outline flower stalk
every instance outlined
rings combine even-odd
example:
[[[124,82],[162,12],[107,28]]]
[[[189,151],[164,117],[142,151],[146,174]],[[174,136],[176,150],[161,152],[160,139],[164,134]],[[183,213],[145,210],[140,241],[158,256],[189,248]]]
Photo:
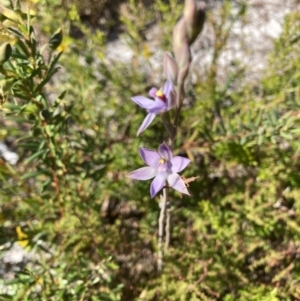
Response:
[[[163,195],[161,196],[160,209],[159,223],[158,236],[158,254],[157,267],[159,272],[162,271],[163,267],[163,253],[162,246],[163,238],[164,232],[163,234],[164,224],[165,214],[166,210],[167,196],[167,188],[164,188],[163,191]],[[165,254],[166,252],[166,247],[165,249]]]
[[[184,83],[188,75],[191,61],[192,60],[190,47],[202,30],[205,19],[205,4],[202,0],[199,3],[194,0],[186,0],[184,8],[183,15],[176,24],[173,31],[173,46],[174,58],[169,54],[165,54],[164,59],[164,72],[167,80],[161,89],[152,88],[149,92],[150,99],[143,96],[135,96],[131,99],[148,113],[138,131],[137,136],[147,129],[157,115],[161,115],[163,123],[169,135],[168,144],[162,143],[159,147],[157,152],[146,148],[139,148],[139,153],[142,159],[147,166],[138,169],[128,174],[128,177],[138,180],[148,180],[154,178],[150,187],[150,195],[152,199],[163,188],[163,195],[161,196],[158,235],[158,271],[162,271],[163,265],[163,254],[167,252],[170,241],[170,209],[166,209],[167,203],[167,188],[171,187],[183,194],[189,195],[185,182],[178,174],[190,163],[189,159],[178,156],[173,156],[171,149],[174,144],[179,124],[179,119],[184,97]],[[172,123],[169,115],[169,111],[175,108],[175,115]],[[164,233],[164,224],[165,226],[165,242],[164,253],[162,249],[162,244]]]

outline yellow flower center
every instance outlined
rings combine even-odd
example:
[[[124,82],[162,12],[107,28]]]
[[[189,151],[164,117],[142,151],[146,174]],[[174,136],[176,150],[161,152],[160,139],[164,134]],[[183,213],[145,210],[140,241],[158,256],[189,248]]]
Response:
[[[162,101],[166,101],[166,97],[162,91],[160,90],[159,89],[156,93],[156,96],[162,100]]]
[[[163,97],[164,95],[162,91],[160,90],[159,89],[156,93],[156,96],[159,97]]]
[[[161,158],[159,160],[159,164],[163,165],[166,161],[165,159]]]

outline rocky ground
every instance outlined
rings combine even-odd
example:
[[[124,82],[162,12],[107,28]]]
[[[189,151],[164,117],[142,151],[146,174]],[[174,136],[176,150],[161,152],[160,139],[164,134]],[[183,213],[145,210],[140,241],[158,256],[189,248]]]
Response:
[[[233,23],[231,18],[225,25],[225,27],[232,26],[231,33],[219,59],[218,64],[218,77],[220,81],[225,80],[229,70],[238,64],[244,66],[247,71],[246,78],[250,81],[255,81],[259,79],[263,73],[268,59],[268,55],[272,49],[274,39],[278,38],[282,29],[282,25],[285,15],[292,12],[299,11],[300,7],[300,0],[249,0],[245,1],[247,5],[246,14]],[[220,20],[220,8],[223,1],[215,0],[207,0],[208,15],[203,32],[194,44],[192,48],[193,52],[193,72],[203,75],[212,62],[213,46],[216,41],[216,33],[214,24]],[[123,62],[130,62],[134,54],[124,39],[117,39],[108,43],[107,48],[107,55],[108,59],[113,60],[117,59]],[[157,69],[161,66],[164,52],[158,49],[154,39],[159,35],[159,29],[155,24],[148,29],[145,35],[152,55],[150,59],[151,64],[151,68]],[[232,1],[234,12],[237,15],[240,5],[244,1]]]

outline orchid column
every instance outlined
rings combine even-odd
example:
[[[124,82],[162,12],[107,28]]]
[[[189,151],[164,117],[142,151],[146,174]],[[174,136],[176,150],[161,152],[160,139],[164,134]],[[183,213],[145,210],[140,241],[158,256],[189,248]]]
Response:
[[[139,148],[139,153],[142,159],[147,166],[138,169],[128,174],[128,177],[138,180],[148,180],[154,178],[150,187],[150,195],[152,199],[163,188],[160,206],[158,252],[158,271],[162,270],[163,262],[162,240],[167,200],[167,189],[172,188],[183,194],[189,195],[186,185],[196,178],[192,178],[187,180],[179,176],[178,173],[185,169],[191,160],[178,156],[173,156],[172,149],[176,135],[179,122],[180,113],[184,97],[184,83],[189,71],[191,60],[191,54],[190,47],[201,31],[203,27],[205,19],[205,3],[202,1],[190,0],[186,0],[184,8],[183,15],[176,24],[173,31],[173,49],[175,60],[170,54],[165,54],[164,63],[164,70],[167,80],[161,89],[152,88],[149,92],[149,95],[152,99],[142,96],[135,96],[131,99],[148,113],[138,131],[137,135],[139,135],[148,128],[156,116],[160,115],[169,136],[168,143],[162,143],[158,148],[158,152],[145,148]],[[170,230],[169,220],[170,222],[169,210],[167,210],[166,229],[165,253],[169,244]],[[171,110],[175,110],[173,120],[165,113]]]

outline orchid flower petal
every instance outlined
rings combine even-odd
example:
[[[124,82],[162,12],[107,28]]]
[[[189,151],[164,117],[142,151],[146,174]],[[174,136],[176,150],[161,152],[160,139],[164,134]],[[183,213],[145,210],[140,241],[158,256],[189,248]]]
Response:
[[[148,166],[136,170],[127,175],[129,177],[133,179],[140,180],[147,180],[154,177],[150,187],[150,195],[152,199],[164,186],[167,180],[170,187],[180,192],[181,193],[189,195],[189,193],[183,180],[177,173],[181,171],[190,163],[189,159],[178,156],[173,157],[171,150],[166,143],[162,143],[158,148],[158,152],[145,148],[139,148],[139,153],[142,159]],[[145,120],[147,119],[150,114],[149,113]],[[144,120],[143,124],[146,122]]]
[[[172,172],[175,173],[181,172],[182,170],[186,168],[189,163],[192,162],[188,159],[180,156],[176,156],[171,159],[172,168]]]
[[[158,90],[158,89],[154,87],[150,89],[148,93],[149,95],[150,96],[154,98],[156,97],[156,94]]]
[[[152,113],[159,114],[166,110],[167,108],[167,104],[159,98],[155,98],[155,100],[154,105],[150,108],[148,110],[149,113]]]
[[[174,90],[173,89],[173,85],[170,81],[166,81],[163,87],[163,91],[164,95],[166,95],[168,98],[170,91]]]
[[[185,194],[190,195],[183,180],[182,179],[178,174],[174,173],[173,173],[169,175],[167,181],[168,179],[169,186],[178,191],[181,193]]]
[[[167,98],[167,110],[169,110],[173,108],[176,104],[176,95],[175,91],[172,90]]]
[[[173,155],[169,147],[164,143],[163,143],[159,146],[158,153],[161,157],[162,158],[166,160],[167,161],[171,161],[171,160],[173,157]]]
[[[151,184],[150,189],[150,193],[152,199],[161,189],[162,189],[165,184],[165,181],[167,177],[167,173],[163,172],[159,172],[154,179]]]
[[[145,118],[137,133],[137,136],[139,136],[151,123],[155,117],[157,115],[154,113],[149,113]]]
[[[152,108],[155,103],[154,101],[150,99],[143,96],[135,96],[131,98],[133,101],[141,107],[147,109]]]
[[[159,162],[160,158],[159,154],[155,151],[149,149],[143,148],[139,148],[139,153],[141,157],[144,162],[145,163],[149,166],[157,169]]]
[[[163,92],[166,96],[167,100],[166,109],[169,110],[173,108],[175,106],[176,102],[176,94],[174,90],[173,84],[169,81],[166,81],[166,82],[163,88]]]
[[[157,172],[157,171],[155,168],[146,166],[148,167],[143,167],[131,172],[131,173],[128,174],[127,177],[138,180],[148,180],[156,176]]]
[[[176,95],[173,84],[169,81],[166,81],[163,87],[161,92],[163,92],[164,96],[163,98],[157,97],[158,90],[155,88],[150,88],[149,95],[155,99],[153,100],[143,96],[135,96],[131,98],[133,101],[141,107],[147,110],[148,114],[144,120],[138,131],[137,136],[145,130],[151,123],[155,117],[157,115],[167,111],[171,109],[175,106],[176,100]]]

